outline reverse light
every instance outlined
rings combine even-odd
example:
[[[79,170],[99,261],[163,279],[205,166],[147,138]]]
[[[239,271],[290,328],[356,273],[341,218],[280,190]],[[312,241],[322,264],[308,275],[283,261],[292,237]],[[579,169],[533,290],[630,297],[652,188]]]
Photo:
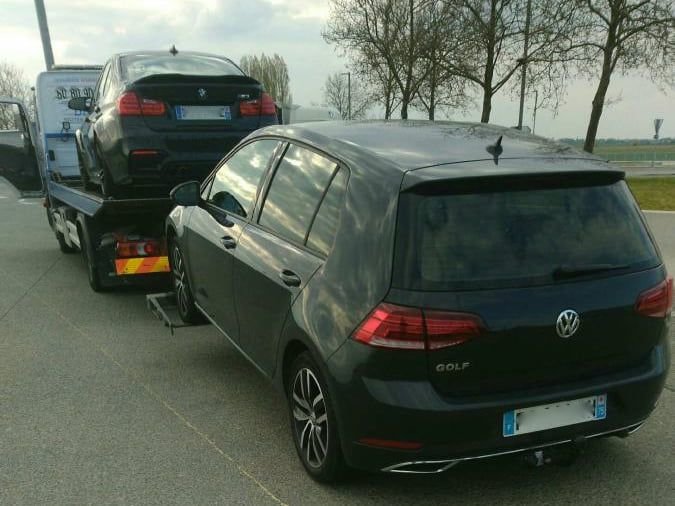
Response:
[[[120,96],[117,100],[117,110],[120,116],[161,116],[166,114],[166,107],[164,102],[156,100],[144,98],[139,98],[135,92],[131,91],[127,91]]]
[[[673,277],[669,275],[666,279],[657,285],[641,293],[636,301],[635,310],[640,315],[651,317],[664,318],[671,314],[673,298]]]
[[[480,318],[475,315],[466,313],[436,311],[424,310],[419,308],[400,306],[388,303],[380,303],[361,324],[353,334],[354,339],[368,345],[382,348],[416,350],[436,350],[461,344],[480,335],[483,328]]]

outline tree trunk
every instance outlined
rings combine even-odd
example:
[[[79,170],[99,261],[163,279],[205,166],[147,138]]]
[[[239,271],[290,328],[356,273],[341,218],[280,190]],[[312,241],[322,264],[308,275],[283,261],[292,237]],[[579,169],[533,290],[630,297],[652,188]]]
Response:
[[[612,68],[611,64],[613,52],[613,47],[605,48],[603,60],[603,66],[601,75],[595,95],[592,102],[592,108],[583,149],[587,152],[592,153],[594,148],[598,127],[603,110],[606,93],[609,87]],[[610,31],[610,37],[612,36]]]
[[[483,105],[481,117],[481,123],[488,123],[490,119],[491,109],[491,84],[490,87],[484,87],[483,94]]]
[[[406,120],[408,119],[408,103],[409,101],[407,97],[403,97],[402,99],[401,106],[401,119]]]

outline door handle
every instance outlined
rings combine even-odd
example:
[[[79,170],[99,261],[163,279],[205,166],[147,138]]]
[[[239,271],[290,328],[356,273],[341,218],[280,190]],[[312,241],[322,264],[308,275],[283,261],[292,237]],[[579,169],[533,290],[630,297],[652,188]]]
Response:
[[[295,273],[289,270],[285,269],[279,273],[280,279],[288,286],[295,287],[300,286],[301,280]]]
[[[236,247],[236,243],[235,239],[229,236],[225,236],[221,238],[221,242],[225,249],[232,249]]]

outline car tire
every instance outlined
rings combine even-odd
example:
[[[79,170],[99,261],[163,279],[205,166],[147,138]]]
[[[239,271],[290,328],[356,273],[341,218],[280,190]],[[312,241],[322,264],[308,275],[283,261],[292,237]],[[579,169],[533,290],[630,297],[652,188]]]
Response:
[[[332,401],[320,369],[309,352],[302,352],[292,363],[286,387],[292,433],[295,446],[299,457],[308,474],[318,482],[329,483],[340,481],[344,476],[346,468],[341,449],[338,428]]]
[[[102,281],[100,271],[96,261],[95,251],[93,246],[93,242],[91,236],[91,232],[86,226],[80,226],[79,229],[82,255],[87,269],[88,281],[91,288],[94,292],[104,292],[107,288]]]
[[[96,157],[97,167],[100,173],[101,180],[100,185],[101,191],[104,197],[109,198],[115,197],[117,193],[117,188],[113,181],[113,180],[107,165],[101,153],[100,148],[96,147]]]
[[[186,323],[199,323],[203,321],[203,317],[195,304],[191,288],[188,277],[183,255],[180,248],[175,240],[170,242],[170,264],[177,309],[182,320]]]
[[[92,190],[96,188],[92,183],[88,171],[84,165],[82,156],[79,147],[76,149],[77,153],[78,165],[81,179],[83,186],[85,190]]]

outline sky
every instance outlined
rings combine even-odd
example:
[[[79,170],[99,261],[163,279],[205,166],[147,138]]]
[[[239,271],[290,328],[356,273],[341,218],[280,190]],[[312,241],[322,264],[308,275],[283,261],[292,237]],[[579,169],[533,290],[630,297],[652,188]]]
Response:
[[[169,49],[173,43],[178,49],[202,51],[223,55],[237,62],[244,54],[278,53],[286,60],[289,70],[291,91],[295,104],[306,105],[322,102],[322,88],[328,74],[347,71],[348,61],[322,39],[321,32],[329,15],[329,1],[324,0],[44,0],[56,64],[102,64],[112,53],[142,49]],[[670,89],[666,95],[647,78],[614,76],[608,94],[613,103],[605,108],[598,132],[598,138],[652,138],[654,118],[665,118],[660,137],[675,137],[675,92]],[[0,0],[0,61],[10,62],[21,68],[31,83],[45,66],[33,0]],[[580,80],[569,83],[566,97],[556,114],[541,109],[537,112],[536,133],[550,138],[585,136],[595,82]],[[517,124],[518,104],[507,92],[494,96],[491,122],[507,126]],[[449,119],[479,121],[481,110],[477,107],[467,112],[450,114]],[[531,126],[533,98],[527,97],[524,124]],[[423,118],[424,114],[420,112],[410,116]]]

